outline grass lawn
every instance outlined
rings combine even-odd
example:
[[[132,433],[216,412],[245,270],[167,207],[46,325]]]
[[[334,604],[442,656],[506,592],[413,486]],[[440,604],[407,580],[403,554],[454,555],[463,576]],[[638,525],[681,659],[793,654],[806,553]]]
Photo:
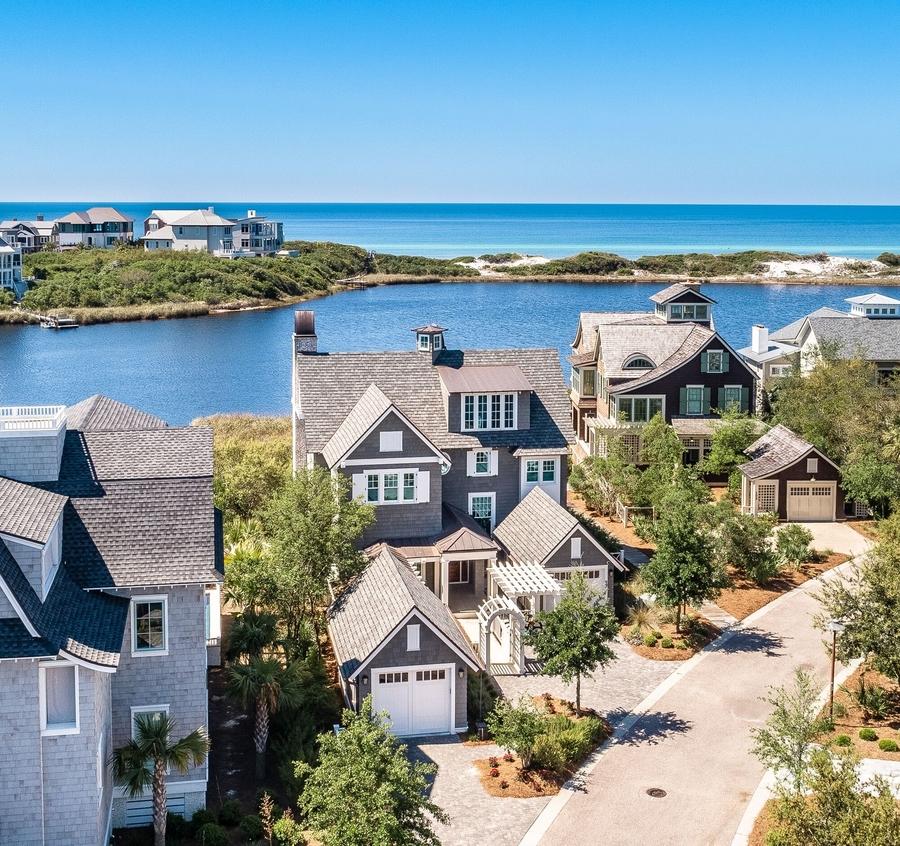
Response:
[[[900,686],[884,675],[872,669],[865,670],[865,686],[870,689],[876,686],[884,688],[888,692],[889,706],[884,718],[866,721],[862,710],[853,700],[848,691],[857,691],[864,666],[859,667],[835,695],[836,713],[834,721],[835,731],[825,736],[830,739],[843,735],[850,738],[851,746],[860,757],[894,761],[900,764],[900,752],[888,752],[879,748],[879,740],[892,740],[900,747]],[[867,728],[873,730],[877,737],[873,740],[863,740],[859,735],[860,730]],[[841,717],[842,708],[846,713]]]
[[[802,566],[796,570],[784,572],[763,586],[732,571],[733,586],[723,591],[715,601],[718,606],[740,621],[781,595],[841,564],[848,560],[848,556],[842,553],[830,553]]]

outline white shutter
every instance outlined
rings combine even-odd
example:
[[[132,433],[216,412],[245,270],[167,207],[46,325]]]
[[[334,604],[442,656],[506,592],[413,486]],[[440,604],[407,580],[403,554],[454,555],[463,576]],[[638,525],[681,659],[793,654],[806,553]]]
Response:
[[[365,498],[366,494],[366,475],[362,473],[352,475],[352,499]]]
[[[430,471],[417,471],[416,490],[416,501],[420,503],[426,503],[430,501]]]
[[[571,558],[574,560],[582,558],[582,540],[580,536],[571,537]]]
[[[474,451],[469,451],[466,455],[466,468],[467,476],[471,477],[475,475],[475,458],[476,456]]]
[[[492,449],[489,454],[490,456],[490,475],[494,476],[498,475],[498,452],[496,449]]]

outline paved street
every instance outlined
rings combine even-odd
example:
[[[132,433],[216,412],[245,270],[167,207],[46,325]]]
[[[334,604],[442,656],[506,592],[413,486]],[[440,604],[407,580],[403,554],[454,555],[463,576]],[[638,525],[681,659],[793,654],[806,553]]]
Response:
[[[818,611],[817,582],[810,582],[751,616],[719,649],[705,654],[620,740],[610,746],[580,789],[575,791],[539,842],[535,837],[542,821],[538,820],[529,842],[565,846],[602,843],[606,846],[662,846],[681,844],[696,846],[729,846],[748,801],[763,774],[763,768],[749,752],[751,728],[762,724],[770,708],[762,699],[769,686],[787,683],[797,665],[814,672],[823,685],[827,682],[828,659],[820,633],[812,628],[811,617]],[[828,545],[837,552],[860,536],[846,536],[839,526]],[[653,799],[646,791],[661,787],[667,796]]]

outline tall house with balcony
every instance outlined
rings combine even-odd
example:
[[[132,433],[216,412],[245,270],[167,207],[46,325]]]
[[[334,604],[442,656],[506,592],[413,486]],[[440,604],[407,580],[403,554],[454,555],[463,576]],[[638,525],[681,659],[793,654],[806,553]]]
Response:
[[[147,251],[171,250],[178,251],[202,251],[219,257],[230,258],[272,255],[283,245],[283,223],[258,215],[254,209],[249,209],[245,217],[234,219],[225,218],[215,212],[214,206],[205,209],[191,210],[153,210],[144,223],[144,234],[141,239]]]
[[[13,219],[0,221],[0,237],[7,241],[11,246],[17,246],[25,254],[49,248],[56,245],[58,229],[57,223],[53,220],[47,221],[42,214],[38,214],[34,220],[23,220]]]
[[[22,252],[20,246],[8,242],[0,236],[0,292],[5,291],[11,292],[16,300],[24,294],[24,285],[22,273]]]
[[[90,846],[108,842],[111,827],[148,824],[152,813],[150,794],[133,798],[113,783],[109,762],[111,752],[132,739],[137,715],[167,712],[185,732],[208,724],[206,675],[208,663],[217,663],[222,556],[220,523],[212,501],[212,431],[202,428],[170,428],[159,418],[101,396],[93,396],[73,406],[0,407],[0,715],[5,749],[0,758],[0,842],[25,846],[54,843]],[[189,817],[205,804],[207,769],[205,764],[184,774],[167,774],[169,809]]]
[[[610,436],[621,437],[635,462],[639,457],[641,428],[658,412],[672,425],[685,445],[684,462],[694,464],[708,451],[716,420],[726,408],[747,412],[754,408],[755,388],[754,372],[716,331],[713,316],[715,301],[694,284],[675,284],[649,297],[654,309],[646,312],[582,312],[572,345],[570,394],[572,423],[576,433],[575,458],[606,454]]]
[[[110,248],[124,242],[130,242],[134,239],[133,219],[112,207],[95,207],[82,211],[75,211],[56,220],[58,246],[62,249],[77,247]]]
[[[270,220],[264,216],[258,215],[255,209],[248,209],[246,216],[234,220],[233,237],[235,248],[258,256],[271,255],[278,251],[284,242],[283,229],[283,222]]]

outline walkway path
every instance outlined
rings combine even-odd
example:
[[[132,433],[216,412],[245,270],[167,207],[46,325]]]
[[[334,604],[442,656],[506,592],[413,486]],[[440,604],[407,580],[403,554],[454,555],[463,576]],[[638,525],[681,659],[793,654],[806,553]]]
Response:
[[[564,793],[544,811],[521,844],[573,845],[602,843],[606,846],[663,846],[679,844],[714,846],[730,844],[747,803],[759,783],[764,769],[750,753],[750,729],[763,723],[770,709],[762,699],[770,686],[788,683],[796,666],[804,667],[826,684],[829,661],[819,632],[812,627],[812,617],[820,610],[815,594],[820,584],[814,579],[755,613],[724,636],[717,649],[696,656],[684,676],[658,698],[648,711],[608,747],[579,790]],[[668,795],[653,799],[646,791],[660,787]],[[824,575],[832,579],[850,567],[849,563]]]

